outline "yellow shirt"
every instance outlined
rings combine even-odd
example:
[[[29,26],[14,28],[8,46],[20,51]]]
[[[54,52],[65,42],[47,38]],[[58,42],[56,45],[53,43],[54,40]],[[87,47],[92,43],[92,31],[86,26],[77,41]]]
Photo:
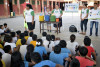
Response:
[[[30,44],[34,45],[34,49],[36,45],[36,41],[31,41]]]
[[[28,36],[23,37],[27,40],[26,41],[28,40],[29,36]]]
[[[16,48],[19,44],[21,47],[22,43],[21,45],[21,39],[18,39],[16,43]]]
[[[0,48],[3,49],[3,47],[0,43]]]
[[[5,67],[5,63],[2,59],[1,61],[3,65],[3,67]]]

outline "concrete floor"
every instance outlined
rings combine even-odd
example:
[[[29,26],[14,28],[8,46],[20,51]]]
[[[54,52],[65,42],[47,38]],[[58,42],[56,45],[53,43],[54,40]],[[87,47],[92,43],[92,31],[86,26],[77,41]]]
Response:
[[[64,13],[62,18],[63,18],[62,22],[63,20],[63,25],[61,29],[61,33],[58,34],[58,36],[55,32],[47,33],[49,34],[53,34],[57,37],[61,37],[60,38],[65,40],[68,41],[71,34],[75,34],[76,36],[76,41],[81,45],[83,42],[84,35],[80,35],[79,33],[70,33],[69,30],[69,26],[71,25],[75,25],[77,28],[79,32],[80,30],[80,18],[79,20],[80,16],[79,18],[80,13]],[[22,16],[13,18],[0,19],[0,25],[4,23],[7,23],[9,28],[11,29],[15,29],[13,30],[15,31],[19,30],[24,31],[24,20]],[[94,35],[95,31],[94,32],[95,28],[93,31],[93,36],[90,37],[92,41],[92,43],[94,47],[94,48],[97,52],[98,53],[97,60],[97,66],[95,67],[99,67],[100,66],[99,62],[100,64],[100,51],[99,53],[100,49],[100,24],[99,27],[99,36],[97,37]],[[36,20],[36,26],[34,32],[34,33],[38,35],[38,38],[41,38],[42,35],[40,34],[39,29],[39,17],[38,19],[39,15],[37,15],[35,16]],[[88,27],[87,34],[85,35],[89,36],[90,26],[90,22],[88,22]],[[53,25],[52,24],[52,29],[54,29]],[[45,27],[46,29],[46,25],[45,23]]]

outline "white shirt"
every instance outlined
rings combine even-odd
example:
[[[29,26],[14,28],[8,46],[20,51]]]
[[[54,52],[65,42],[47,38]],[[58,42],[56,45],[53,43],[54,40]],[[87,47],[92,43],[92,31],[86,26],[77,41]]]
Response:
[[[28,46],[32,40],[33,42],[32,37],[29,37],[27,41]]]
[[[16,43],[17,41],[17,37],[13,37],[12,39],[12,43]]]
[[[5,45],[4,46],[10,45],[12,50],[13,53],[14,51],[14,47],[15,49],[16,45],[15,43],[11,43],[5,42]]]
[[[26,47],[27,49],[27,45],[21,45],[19,51],[21,54],[22,60],[24,60],[25,55],[27,51]]]
[[[55,43],[53,44],[58,45],[60,42],[60,40],[57,40],[53,42]]]
[[[61,14],[61,12],[60,14],[61,9],[56,10],[58,9],[54,9],[54,16],[55,14],[56,18],[59,18]]]
[[[82,12],[82,19],[87,15],[88,9],[89,8],[84,9],[84,7],[81,12]],[[89,19],[87,18],[89,17],[85,18],[85,19]]]
[[[4,31],[3,29],[0,29],[0,34],[5,32]]]
[[[46,37],[42,37],[42,39],[41,37],[42,41],[46,40]]]
[[[45,15],[50,15],[50,10],[49,12],[45,11]]]
[[[75,55],[76,53],[75,48],[76,50],[77,45],[78,46],[80,45],[76,42],[74,42],[68,41],[67,44],[67,48],[71,51],[72,55]]]
[[[45,40],[44,40],[43,44],[46,49],[47,52],[52,52],[52,48],[55,46],[53,41],[50,41],[50,44],[49,43],[49,41]],[[48,46],[49,45],[49,49]]]
[[[2,55],[5,53],[3,49],[0,48],[0,53],[1,51]]]
[[[6,67],[10,67],[11,63],[11,55],[9,53],[5,53],[2,55],[2,59],[5,63]]]

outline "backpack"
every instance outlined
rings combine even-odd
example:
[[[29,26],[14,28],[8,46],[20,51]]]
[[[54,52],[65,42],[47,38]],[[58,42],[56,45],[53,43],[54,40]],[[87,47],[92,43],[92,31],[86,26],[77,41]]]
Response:
[[[73,25],[72,24],[69,28],[69,31],[72,32],[77,32],[77,28]]]

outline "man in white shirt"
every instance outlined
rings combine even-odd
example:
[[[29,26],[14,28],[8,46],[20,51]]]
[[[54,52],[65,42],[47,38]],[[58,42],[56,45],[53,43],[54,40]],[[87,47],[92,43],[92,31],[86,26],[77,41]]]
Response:
[[[94,19],[90,20],[90,36],[92,36],[92,31],[94,23],[95,24],[95,28],[96,30],[95,35],[98,36],[98,27],[99,23],[98,19]],[[91,10],[91,12],[94,16],[99,15],[100,15],[100,10],[98,8],[97,10],[98,4],[96,3],[94,3],[94,9]]]

